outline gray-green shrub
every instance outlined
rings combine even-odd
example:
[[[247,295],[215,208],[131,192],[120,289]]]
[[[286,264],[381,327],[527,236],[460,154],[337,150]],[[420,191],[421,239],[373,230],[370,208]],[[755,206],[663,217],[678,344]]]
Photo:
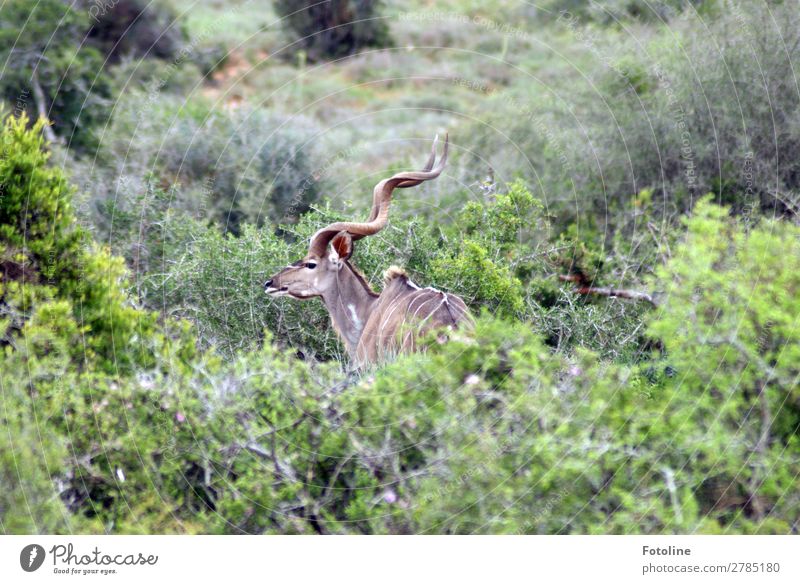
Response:
[[[800,62],[798,12],[794,3],[742,3],[730,2],[710,19],[691,10],[662,29],[626,29],[625,33],[598,34],[593,28],[564,18],[553,23],[570,38],[581,53],[581,59],[548,87],[525,80],[489,97],[494,113],[470,131],[471,148],[486,154],[500,177],[527,176],[560,231],[576,218],[582,223],[595,221],[602,232],[610,235],[619,225],[619,220],[642,190],[651,189],[656,209],[655,222],[673,222],[708,191],[739,214],[762,212],[795,215],[798,194],[800,127],[794,114],[800,106],[800,94],[795,78]]]

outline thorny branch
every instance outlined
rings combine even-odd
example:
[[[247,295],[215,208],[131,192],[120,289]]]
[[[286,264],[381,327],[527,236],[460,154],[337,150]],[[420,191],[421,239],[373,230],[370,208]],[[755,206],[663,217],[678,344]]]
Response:
[[[651,294],[640,291],[625,289],[617,289],[606,287],[595,287],[583,284],[579,276],[573,275],[559,275],[560,281],[569,281],[579,284],[574,290],[576,294],[587,295],[596,295],[610,297],[617,297],[627,299],[647,302],[656,308],[659,305]]]

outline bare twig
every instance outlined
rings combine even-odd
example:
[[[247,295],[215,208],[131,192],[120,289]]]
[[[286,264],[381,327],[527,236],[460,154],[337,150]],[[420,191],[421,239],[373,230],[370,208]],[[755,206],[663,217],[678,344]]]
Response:
[[[583,295],[596,295],[610,297],[616,297],[633,300],[639,300],[647,302],[656,308],[658,304],[651,294],[639,291],[624,289],[617,289],[605,287],[595,287],[587,285],[582,285],[574,289],[575,293]],[[569,281],[574,282],[579,280],[579,276],[565,275],[560,275],[559,279],[563,281]]]
[[[46,106],[45,96],[38,77],[38,72],[34,69],[31,80],[32,82],[32,87],[37,108],[38,115],[43,119],[48,120],[48,118]],[[43,133],[48,142],[53,143],[57,143],[57,138],[49,122],[47,120],[43,127]]]

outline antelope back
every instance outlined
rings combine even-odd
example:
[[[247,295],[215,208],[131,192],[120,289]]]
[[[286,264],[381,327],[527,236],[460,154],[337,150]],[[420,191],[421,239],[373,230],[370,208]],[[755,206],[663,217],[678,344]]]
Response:
[[[420,288],[411,282],[402,270],[391,268],[387,272],[386,286],[381,294],[363,331],[356,352],[357,365],[383,361],[391,358],[398,354],[411,352],[417,350],[419,340],[435,329],[449,330],[472,326],[472,320],[467,307],[460,297],[430,287]]]

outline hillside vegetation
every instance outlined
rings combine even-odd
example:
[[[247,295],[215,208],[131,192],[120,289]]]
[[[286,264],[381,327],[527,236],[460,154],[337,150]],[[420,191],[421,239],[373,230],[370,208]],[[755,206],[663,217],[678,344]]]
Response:
[[[0,14],[3,110],[0,151],[0,529],[5,533],[337,533],[341,534],[798,533],[800,512],[800,168],[799,6],[796,1],[743,3],[724,1],[485,3],[468,0],[342,1],[335,15],[302,11],[307,2],[169,2],[119,1],[101,13],[94,4],[12,0]],[[353,262],[379,292],[385,268],[401,264],[415,281],[460,295],[476,317],[475,330],[427,340],[425,351],[355,372],[321,302],[268,298],[263,280],[305,254],[311,233],[333,221],[366,218],[373,184],[397,171],[421,167],[434,134],[448,132],[451,160],[439,179],[396,194],[387,229],[357,242]],[[309,40],[305,31],[340,26],[340,31]],[[135,22],[136,34],[111,25]],[[38,29],[25,24],[33,9]]]

